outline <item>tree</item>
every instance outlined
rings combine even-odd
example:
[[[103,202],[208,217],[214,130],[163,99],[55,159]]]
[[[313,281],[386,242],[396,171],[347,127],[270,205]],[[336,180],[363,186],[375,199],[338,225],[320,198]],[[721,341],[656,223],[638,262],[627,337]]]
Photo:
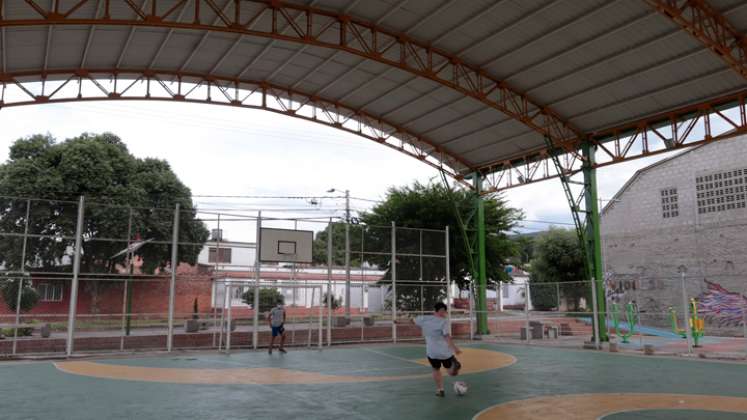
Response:
[[[516,247],[516,255],[510,259],[511,263],[516,266],[523,269],[528,269],[529,266],[534,256],[534,241],[536,235],[519,234],[512,237],[511,238]]]
[[[36,305],[39,299],[39,294],[32,286],[30,280],[26,279],[11,278],[5,280],[0,283],[0,291],[7,306],[10,311],[15,312],[18,296],[18,289],[20,284],[23,284],[20,305],[20,312],[28,312]]]
[[[284,298],[280,291],[274,288],[261,288],[259,294],[259,312],[262,313],[271,310],[279,302],[283,302]],[[254,288],[251,288],[242,295],[243,301],[250,306],[254,306]]]
[[[125,256],[111,258],[127,247],[128,237],[154,240],[134,252],[142,261],[141,271],[152,274],[170,265],[174,205],[179,203],[181,207],[179,230],[179,242],[191,244],[178,247],[179,262],[195,263],[203,243],[207,240],[208,231],[202,222],[197,220],[189,189],[178,178],[166,161],[150,158],[141,159],[132,155],[122,141],[112,133],[85,134],[59,142],[49,135],[37,135],[17,140],[11,147],[8,161],[0,166],[0,195],[7,197],[32,197],[50,199],[29,201],[29,233],[42,236],[28,240],[25,261],[21,262],[22,238],[16,237],[0,241],[0,262],[10,271],[37,271],[70,273],[71,254],[75,241],[78,195],[87,196],[83,229],[83,249],[80,268],[82,273],[111,273],[124,265]],[[0,231],[23,233],[26,221],[27,199],[0,198]],[[94,291],[94,310],[100,281],[87,282]]]
[[[532,304],[538,309],[547,310],[558,306],[557,298],[558,290],[555,283],[559,283],[560,295],[573,304],[574,310],[578,311],[581,298],[588,298],[589,288],[588,283],[579,283],[586,279],[583,253],[576,234],[573,230],[552,228],[547,232],[538,236],[535,241],[534,250],[534,257],[530,277],[530,290]]]
[[[443,230],[448,225],[450,232],[449,240],[451,277],[461,288],[466,288],[473,277],[470,259],[455,211],[460,211],[465,219],[474,207],[476,197],[473,192],[465,190],[451,190],[440,184],[425,185],[415,182],[414,185],[390,189],[385,200],[370,211],[361,215],[361,220],[369,226],[380,226],[384,228],[370,229],[366,238],[366,248],[391,252],[391,230],[387,228],[393,220],[400,227]],[[500,195],[485,201],[487,273],[489,281],[509,280],[504,270],[506,260],[514,254],[514,245],[508,238],[506,234],[522,216],[521,212],[508,206]],[[397,259],[397,279],[412,282],[420,280],[430,282],[441,282],[445,280],[445,265],[442,258],[425,258],[402,256]],[[447,296],[445,287],[406,285],[397,284],[398,308],[405,310],[430,310],[437,301],[441,301]],[[416,230],[398,229],[396,239],[399,253],[420,254],[420,233]],[[445,251],[443,234],[423,232],[423,254],[444,255]],[[369,256],[380,267],[388,269],[385,278],[391,278],[391,266],[389,256]]]

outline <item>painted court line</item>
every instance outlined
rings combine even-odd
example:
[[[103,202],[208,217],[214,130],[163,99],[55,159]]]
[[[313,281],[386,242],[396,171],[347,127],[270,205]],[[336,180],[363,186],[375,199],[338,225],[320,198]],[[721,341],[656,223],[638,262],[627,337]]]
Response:
[[[541,397],[512,401],[487,408],[474,416],[472,420],[497,420],[501,419],[522,420],[597,420],[612,414],[650,410],[695,410],[747,414],[747,398],[710,395],[666,394],[630,393],[610,393],[606,394],[592,394],[560,395]]]

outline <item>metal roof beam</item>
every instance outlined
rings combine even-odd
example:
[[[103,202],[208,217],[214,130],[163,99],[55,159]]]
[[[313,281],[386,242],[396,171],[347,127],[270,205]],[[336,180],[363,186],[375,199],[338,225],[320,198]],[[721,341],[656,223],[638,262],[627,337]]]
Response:
[[[0,74],[0,89],[15,87],[25,92],[25,97],[16,97],[3,103],[3,107],[56,103],[109,100],[169,100],[179,102],[212,104],[265,110],[329,126],[373,141],[408,155],[444,172],[458,180],[462,180],[461,171],[470,172],[474,169],[459,156],[448,152],[427,138],[379,116],[358,111],[335,100],[314,96],[265,81],[234,79],[199,73],[153,70],[146,69],[52,69],[47,72],[47,76],[64,81],[55,91],[45,95],[37,95],[23,85],[42,79],[41,71],[25,71]],[[62,88],[68,84],[86,84],[86,88],[80,88],[75,94]],[[144,90],[129,89],[139,81],[147,81]],[[168,83],[169,78],[177,81],[172,84]],[[154,90],[153,86],[161,86],[162,89]]]
[[[739,92],[695,104],[666,113],[660,114],[589,134],[588,138],[597,148],[597,161],[594,167],[602,167],[622,162],[656,155],[715,141],[727,139],[747,134],[747,89]],[[550,157],[545,147],[503,160],[479,165],[478,170],[487,175],[490,186],[486,193],[495,192],[522,185],[550,179],[559,176],[550,165],[545,164]],[[581,168],[576,152],[581,144],[580,140],[575,143],[568,143],[552,152],[563,154],[562,158],[567,162],[566,170],[572,172]],[[535,171],[529,171],[533,167]]]
[[[382,28],[371,22],[329,11],[275,0],[246,0],[246,2],[269,8],[273,11],[271,29],[263,28],[247,29],[242,22],[232,22],[219,12],[220,21],[214,24],[202,23],[198,15],[193,22],[178,22],[171,16],[143,16],[142,10],[138,13],[122,13],[121,9],[107,9],[108,19],[83,18],[65,14],[37,14],[27,19],[0,20],[0,27],[60,25],[86,25],[105,24],[111,26],[169,28],[262,37],[341,51],[369,60],[396,67],[454,90],[466,96],[470,96],[486,105],[502,112],[552,140],[556,144],[573,140],[584,134],[560,117],[551,109],[535,102],[525,94],[513,89],[504,82],[489,75],[484,69],[464,63],[459,56],[436,48],[429,44],[410,39],[404,34]],[[292,22],[291,16],[302,12],[302,21],[288,34],[282,34],[277,31],[279,25]],[[205,9],[221,12],[211,1],[205,4]],[[32,7],[24,3],[17,7]]]
[[[744,78],[747,79],[747,39],[744,34],[739,33],[727,19],[724,15],[720,13],[705,0],[646,0],[652,7],[697,39],[724,61],[727,65]]]

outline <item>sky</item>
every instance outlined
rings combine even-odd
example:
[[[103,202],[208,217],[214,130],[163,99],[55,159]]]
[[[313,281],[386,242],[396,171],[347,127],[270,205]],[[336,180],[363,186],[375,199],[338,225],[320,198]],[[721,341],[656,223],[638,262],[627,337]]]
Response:
[[[415,182],[439,182],[440,177],[435,169],[410,157],[357,136],[317,124],[265,111],[210,105],[163,102],[129,101],[51,104],[0,109],[0,161],[7,161],[9,147],[16,139],[39,133],[49,133],[60,141],[87,132],[94,133],[111,132],[121,137],[135,156],[166,159],[182,181],[198,196],[340,196],[340,192],[326,193],[331,187],[339,191],[350,190],[353,211],[365,210],[384,198],[389,188]],[[511,206],[523,210],[526,220],[520,230],[530,232],[546,229],[553,222],[561,225],[573,222],[559,180],[555,179],[510,190],[504,194]],[[275,213],[298,217],[343,216],[344,200],[337,198],[323,198],[315,205],[304,199],[255,199],[194,197],[196,204],[203,208],[273,209]],[[637,160],[603,168],[598,171],[599,198],[610,199],[636,171],[661,157]]]

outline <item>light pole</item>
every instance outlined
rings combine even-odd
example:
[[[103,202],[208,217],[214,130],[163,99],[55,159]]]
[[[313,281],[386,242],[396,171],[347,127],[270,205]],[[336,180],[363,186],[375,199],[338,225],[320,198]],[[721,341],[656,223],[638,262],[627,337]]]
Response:
[[[351,315],[351,301],[350,303],[351,296],[350,257],[350,193],[347,188],[345,191],[345,271],[346,275],[345,298],[345,317],[349,322]],[[326,192],[333,193],[339,190],[332,188]]]

